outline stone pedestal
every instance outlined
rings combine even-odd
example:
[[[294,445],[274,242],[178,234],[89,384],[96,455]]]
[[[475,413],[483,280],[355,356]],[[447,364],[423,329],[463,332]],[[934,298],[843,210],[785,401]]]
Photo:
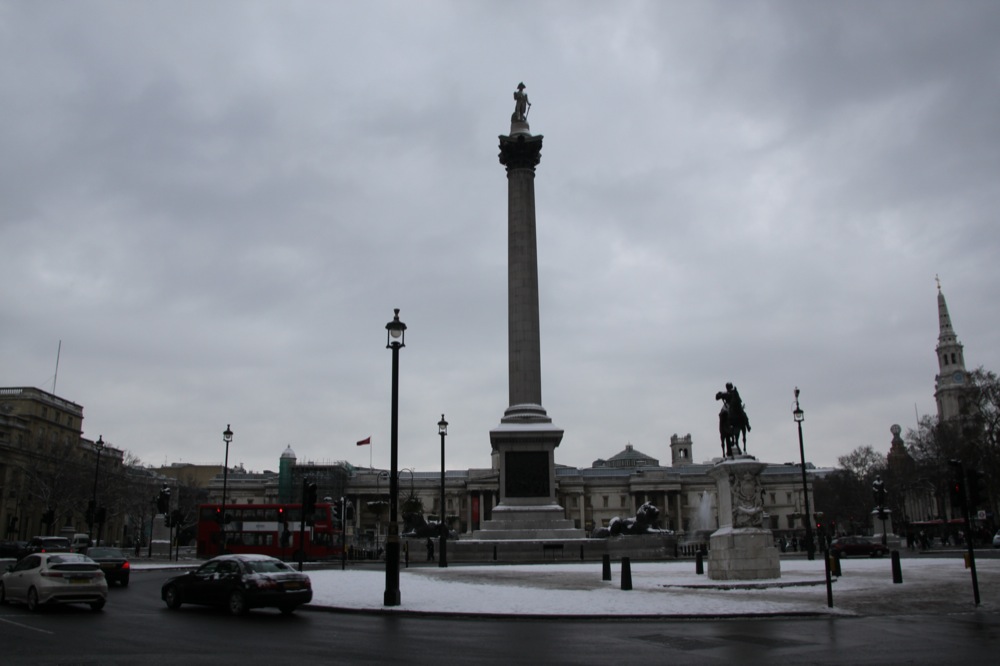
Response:
[[[884,509],[885,519],[880,518],[877,508],[871,512],[872,524],[872,533],[874,537],[880,539],[883,533],[890,539],[896,536],[895,535],[891,509]]]
[[[708,578],[715,580],[755,580],[780,578],[779,550],[774,544],[773,532],[763,526],[763,487],[758,476],[768,466],[749,455],[730,457],[708,472],[716,482],[720,528],[711,535],[709,541]]]
[[[563,431],[553,425],[541,405],[521,404],[508,408],[499,426],[490,432],[491,443],[500,473],[499,484],[499,504],[492,509],[492,519],[482,522],[480,530],[474,532],[472,538],[481,540],[560,539],[577,539],[586,537],[583,530],[575,528],[572,520],[565,518],[564,509],[556,502],[554,450],[561,442]]]

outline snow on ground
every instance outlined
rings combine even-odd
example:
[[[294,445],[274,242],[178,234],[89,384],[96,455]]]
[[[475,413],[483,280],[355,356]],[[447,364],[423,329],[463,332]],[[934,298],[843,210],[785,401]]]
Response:
[[[905,558],[901,560],[903,584],[892,583],[891,559],[842,559],[842,575],[832,583],[834,607],[828,608],[823,559],[781,561],[782,578],[768,581],[746,581],[727,584],[696,574],[693,561],[643,562],[631,564],[632,591],[621,591],[621,563],[612,564],[612,581],[602,581],[602,563],[428,567],[402,568],[400,574],[401,606],[384,608],[385,572],[378,569],[317,570],[309,572],[314,591],[313,605],[353,609],[445,613],[480,613],[508,615],[654,615],[703,616],[807,613],[862,615],[958,612],[975,610],[970,572],[960,558]],[[1000,611],[1000,560],[977,560],[977,570],[982,603],[979,610]]]

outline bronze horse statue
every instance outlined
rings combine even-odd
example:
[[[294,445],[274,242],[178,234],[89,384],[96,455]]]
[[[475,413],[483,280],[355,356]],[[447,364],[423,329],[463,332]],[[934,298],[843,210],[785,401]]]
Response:
[[[719,420],[720,440],[724,457],[732,457],[734,453],[739,454],[746,453],[746,436],[751,427],[743,405],[736,390],[730,382],[726,392],[717,392],[716,400],[723,400],[723,406],[719,414]],[[742,451],[739,445],[739,440],[742,433],[743,444]]]

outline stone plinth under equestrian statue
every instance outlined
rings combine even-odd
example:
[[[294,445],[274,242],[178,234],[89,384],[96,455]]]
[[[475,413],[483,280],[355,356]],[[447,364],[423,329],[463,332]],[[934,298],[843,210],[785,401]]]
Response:
[[[734,455],[717,464],[709,473],[717,485],[719,527],[709,539],[708,578],[715,580],[756,580],[780,578],[779,550],[775,545],[772,532],[764,526],[763,488],[759,476],[768,465],[748,455]]]

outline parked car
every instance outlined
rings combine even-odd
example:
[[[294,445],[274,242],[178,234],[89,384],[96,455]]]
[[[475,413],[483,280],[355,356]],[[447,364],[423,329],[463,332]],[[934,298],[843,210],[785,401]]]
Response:
[[[74,553],[39,553],[30,554],[8,568],[7,572],[0,578],[0,603],[13,602],[24,602],[30,611],[35,611],[47,604],[87,603],[95,611],[100,611],[105,606],[108,590],[106,579],[98,564],[85,555]]]
[[[124,587],[128,587],[130,576],[130,564],[128,558],[121,549],[111,547],[93,546],[87,549],[86,555],[100,565],[109,585],[117,583]]]
[[[46,553],[71,552],[71,544],[69,539],[65,537],[47,536],[36,536],[28,541],[26,547],[22,552],[20,557],[35,553]]]
[[[992,542],[993,547],[996,548],[1000,548],[1000,530],[998,530],[996,534],[994,536]]]
[[[881,544],[866,537],[855,536],[837,538],[831,542],[830,547],[831,553],[839,553],[841,557],[846,557],[856,555],[862,555],[872,557],[879,557],[883,556],[889,552],[888,547]]]
[[[295,570],[286,563],[270,556],[252,554],[221,555],[208,561],[196,570],[167,580],[162,586],[161,596],[169,609],[177,609],[184,603],[219,606],[224,607],[233,615],[243,615],[252,608],[276,607],[284,614],[290,614],[300,605],[312,600],[311,582],[308,576]]]

